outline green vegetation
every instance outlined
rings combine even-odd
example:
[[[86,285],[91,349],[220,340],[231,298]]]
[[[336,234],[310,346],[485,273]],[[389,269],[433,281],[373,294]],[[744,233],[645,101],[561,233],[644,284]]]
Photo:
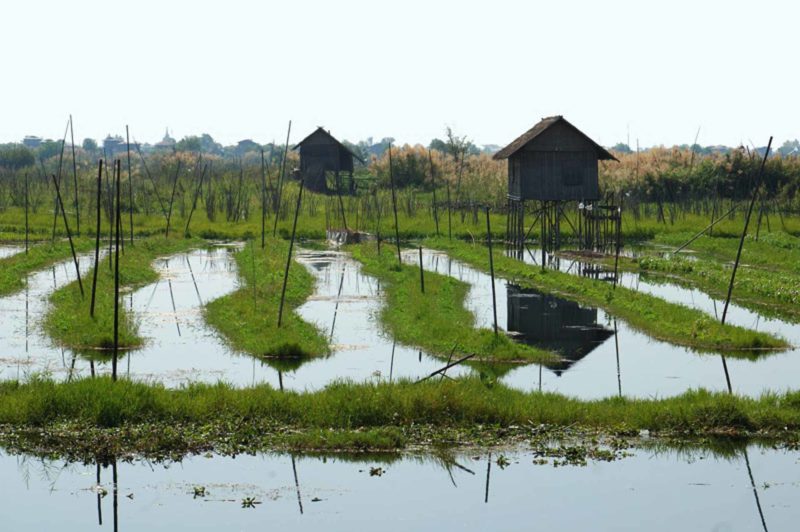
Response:
[[[415,384],[405,381],[393,383],[337,383],[317,392],[282,392],[265,385],[244,389],[235,389],[223,384],[209,385],[195,384],[183,389],[168,390],[160,386],[122,380],[115,383],[107,378],[88,378],[66,383],[35,379],[26,383],[10,381],[0,383],[0,424],[10,427],[51,427],[65,422],[98,428],[120,428],[130,431],[140,424],[159,423],[164,425],[205,424],[226,427],[232,436],[237,431],[281,427],[288,433],[299,431],[320,435],[320,431],[339,430],[380,433],[394,428],[397,434],[405,433],[410,426],[425,426],[445,430],[455,428],[470,431],[478,425],[500,428],[530,427],[575,427],[625,433],[646,429],[664,434],[675,433],[698,436],[759,433],[785,439],[796,439],[800,426],[800,392],[766,395],[756,399],[698,390],[667,399],[633,399],[617,398],[583,401],[556,394],[516,391],[501,385],[487,386],[477,378]]]
[[[788,344],[783,340],[770,335],[735,326],[723,325],[703,312],[680,305],[667,302],[659,298],[618,286],[615,291],[609,284],[547,269],[543,272],[539,269],[503,255],[502,251],[494,251],[495,272],[518,284],[577,301],[583,304],[599,307],[625,320],[633,327],[642,331],[655,338],[703,351],[725,352],[735,356],[754,357],[768,350],[787,348]],[[488,252],[484,246],[440,239],[431,239],[428,243],[431,247],[445,251],[453,257],[485,271],[489,268]]]
[[[393,337],[403,343],[416,346],[429,353],[446,357],[455,348],[454,356],[462,354],[476,354],[475,360],[491,362],[524,363],[531,362],[549,362],[558,359],[554,354],[512,341],[502,333],[495,336],[492,330],[475,327],[473,314],[465,308],[465,299],[469,288],[468,284],[450,277],[425,271],[425,293],[421,293],[419,271],[417,267],[406,265],[398,267],[396,254],[385,247],[379,256],[373,243],[350,247],[354,258],[364,264],[364,272],[381,280],[387,300],[381,311],[380,320]]]
[[[98,273],[95,310],[94,318],[90,317],[91,285],[92,269],[83,282],[85,294],[82,298],[77,281],[71,283],[55,291],[50,298],[51,305],[43,320],[44,330],[60,345],[77,350],[107,349],[113,347],[114,274],[107,259],[100,261]],[[173,254],[201,245],[198,240],[166,239],[162,237],[136,241],[134,246],[126,245],[124,254],[120,251],[120,288],[130,291],[156,281],[158,276],[151,263],[160,256]],[[120,304],[119,346],[123,348],[134,348],[142,345],[143,340],[138,334],[138,327],[126,310]]]
[[[24,251],[0,260],[0,296],[5,296],[24,288],[27,276],[36,271],[47,267],[55,263],[70,259],[71,255],[70,247],[68,242],[59,240],[53,247],[49,242],[31,246],[27,255]],[[92,243],[86,239],[76,239],[75,244],[76,252],[83,252],[91,249]]]
[[[293,261],[290,268],[281,328],[277,326],[279,308],[286,258],[289,246],[286,241],[269,237],[266,242],[265,250],[251,240],[236,256],[239,274],[242,286],[236,291],[213,301],[206,306],[205,313],[206,321],[223,335],[235,349],[263,358],[300,358],[326,355],[329,351],[327,341],[315,326],[302,320],[295,311],[313,293],[314,277],[301,265]]]
[[[751,234],[746,238],[740,263],[772,272],[787,273],[800,276],[800,238],[781,232],[762,233],[757,241]],[[723,262],[732,263],[735,259],[740,237],[730,238],[702,236],[693,242],[688,248],[696,252],[699,257],[710,258]],[[655,242],[678,246],[688,240],[692,235],[687,233],[657,235]]]

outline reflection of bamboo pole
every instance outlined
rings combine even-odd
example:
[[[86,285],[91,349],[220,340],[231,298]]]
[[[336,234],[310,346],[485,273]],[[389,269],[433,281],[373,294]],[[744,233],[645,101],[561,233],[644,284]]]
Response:
[[[300,489],[295,459],[294,455],[291,455],[291,458],[294,478],[297,496],[300,514],[303,515],[303,508]]]
[[[485,488],[485,497],[484,502],[488,504],[489,492],[490,483],[491,461],[491,452],[489,452],[487,460],[487,468]]]
[[[620,397],[622,397],[621,378],[619,350],[617,321],[614,317],[614,327],[615,347],[617,368],[618,386],[618,393]]]
[[[101,501],[102,497],[99,489],[97,491],[97,504],[98,524],[102,527],[102,506]],[[101,483],[101,467],[98,461],[96,465],[96,479],[97,487],[99,488]]]
[[[118,532],[118,483],[117,466],[116,457],[112,463],[112,470],[113,492],[113,528],[114,532]]]
[[[342,292],[346,266],[347,265],[343,264],[338,291],[337,295],[332,323],[331,330],[329,337],[329,342],[332,342],[335,329],[336,322],[341,295]]]
[[[393,342],[391,355],[390,366],[389,380],[390,384],[392,382],[393,374],[393,366],[395,353],[396,343],[396,339],[394,339]]]
[[[764,532],[768,532],[768,530],[760,500],[757,489],[755,483],[749,459],[748,449],[745,446],[744,453],[745,461],[749,477],[750,482],[761,522]]]

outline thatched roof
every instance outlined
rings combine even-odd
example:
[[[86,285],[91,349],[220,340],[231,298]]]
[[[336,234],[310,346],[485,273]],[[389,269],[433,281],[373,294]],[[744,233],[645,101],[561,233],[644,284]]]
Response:
[[[318,128],[294,146],[293,150],[297,150],[301,146],[313,136],[317,135],[318,133],[323,135],[339,146],[339,148],[344,150],[360,161],[363,165],[365,162],[361,157],[356,154],[345,145],[340,142],[321,126],[318,126]]]
[[[555,124],[560,122],[566,125],[583,137],[596,147],[599,160],[617,160],[614,156],[570,123],[560,115],[544,118],[530,129],[507,146],[496,153],[493,157],[496,160],[506,159],[535,139],[545,131]]]

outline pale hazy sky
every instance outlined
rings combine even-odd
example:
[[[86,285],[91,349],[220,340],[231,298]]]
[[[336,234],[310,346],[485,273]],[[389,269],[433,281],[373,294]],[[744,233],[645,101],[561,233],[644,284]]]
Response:
[[[449,125],[477,143],[508,143],[542,117],[559,113],[604,145],[637,138],[642,145],[691,143],[700,126],[699,144],[765,143],[772,134],[778,143],[800,136],[799,31],[800,3],[789,1],[503,1],[499,0],[307,1],[79,1],[2,1],[0,142],[19,141],[26,133],[60,139],[69,113],[73,113],[77,140],[124,132],[125,123],[139,142],[157,142],[168,125],[176,138],[206,132],[226,145],[247,137],[262,143],[284,139],[287,122],[292,118],[294,142],[321,124],[338,137],[351,140],[392,135],[399,142],[427,142]]]

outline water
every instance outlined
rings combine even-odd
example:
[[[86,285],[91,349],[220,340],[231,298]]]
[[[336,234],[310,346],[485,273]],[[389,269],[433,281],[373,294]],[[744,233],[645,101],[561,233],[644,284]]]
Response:
[[[161,383],[169,387],[179,387],[191,382],[226,382],[239,387],[265,383],[286,389],[315,390],[341,379],[368,381],[424,377],[444,365],[442,361],[412,348],[395,343],[383,333],[377,319],[382,303],[380,289],[375,279],[363,274],[359,263],[340,251],[318,252],[301,250],[295,257],[317,278],[315,293],[298,311],[303,318],[318,325],[333,345],[333,355],[309,360],[292,370],[285,370],[283,365],[257,359],[231,349],[219,335],[203,321],[202,305],[239,288],[234,254],[239,246],[195,250],[156,260],[152,265],[159,274],[159,281],[122,296],[122,304],[138,322],[145,344],[141,349],[123,353],[119,360],[119,375],[136,380]],[[75,279],[72,261],[66,261],[29,277],[27,290],[0,299],[0,338],[4,346],[0,361],[0,378],[25,378],[35,373],[47,373],[60,380],[90,376],[92,372],[90,358],[54,346],[37,322],[47,311],[47,299],[52,292]],[[94,363],[95,374],[110,374],[110,362]],[[89,254],[79,261],[85,278],[93,262]],[[455,368],[447,373],[455,376],[469,372],[467,368]]]
[[[157,282],[122,296],[121,304],[130,310],[139,323],[140,333],[146,340],[145,348],[123,353],[119,360],[119,374],[138,380],[158,381],[170,386],[179,386],[191,381],[215,382],[225,380],[241,384],[250,384],[260,378],[252,358],[237,355],[204,323],[201,310],[202,303],[229,293],[237,287],[235,263],[229,246],[209,249],[199,249],[155,261],[153,265],[160,277]],[[47,299],[52,292],[76,279],[71,260],[28,276],[27,289],[0,299],[0,338],[4,347],[0,364],[0,378],[23,378],[36,373],[48,373],[59,380],[91,375],[90,357],[59,348],[44,334],[39,323],[47,309]],[[85,280],[93,261],[89,254],[79,260]],[[110,362],[95,362],[96,375],[110,373]]]
[[[315,293],[305,304],[298,308],[298,313],[304,320],[316,324],[330,339],[334,352],[330,357],[309,360],[295,371],[284,376],[284,386],[296,389],[317,389],[340,377],[359,381],[380,379],[421,378],[442,367],[445,363],[440,359],[429,356],[417,349],[393,342],[392,338],[383,333],[378,317],[383,301],[378,281],[362,272],[361,264],[339,250],[321,252],[301,250],[295,258],[316,277]],[[467,368],[454,368],[447,373],[455,377],[468,372]]]
[[[696,353],[689,349],[657,340],[630,327],[599,309],[588,308],[584,314],[596,313],[596,319],[570,325],[605,329],[608,333],[617,330],[617,335],[609,334],[600,344],[582,345],[572,361],[543,367],[536,365],[518,367],[504,376],[502,382],[517,389],[550,391],[585,399],[592,399],[621,394],[630,397],[658,398],[678,395],[690,389],[702,388],[721,391],[727,390],[721,359],[718,355]],[[734,393],[757,397],[767,390],[779,392],[796,388],[796,377],[800,364],[797,350],[769,354],[756,361],[727,357]],[[475,314],[477,327],[493,327],[491,277],[437,251],[423,250],[423,268],[454,277],[470,284],[466,305]],[[519,320],[509,324],[509,305],[519,307],[514,299],[520,295],[502,279],[495,278],[498,323],[501,328],[514,331],[519,329]],[[694,291],[647,283],[637,278],[640,287],[662,291],[661,296],[668,300],[679,303],[692,298],[702,310],[708,307],[710,299]],[[760,320],[792,339],[796,333],[796,326],[777,320]],[[732,321],[749,319],[747,310],[732,306],[730,310]],[[418,264],[418,250],[405,252],[404,263]],[[552,298],[551,303],[561,306],[582,307],[563,299]],[[526,321],[543,320],[543,316],[526,314]],[[621,281],[628,287],[634,281],[628,275]],[[523,294],[523,297],[542,298],[541,294]],[[562,263],[561,268],[566,271],[571,266]],[[602,336],[594,335],[595,342]]]
[[[634,450],[632,456],[613,462],[589,461],[587,466],[534,464],[534,454],[525,450],[453,452],[439,455],[370,455],[321,457],[278,454],[190,457],[178,463],[118,462],[103,466],[75,464],[0,453],[0,506],[7,526],[16,531],[53,529],[65,532],[93,530],[261,530],[267,528],[290,530],[523,530],[672,531],[676,530],[795,531],[799,513],[798,453],[752,447],[726,458],[707,451],[689,452]],[[496,460],[501,453],[510,463],[501,469]],[[252,508],[242,503],[252,497]]]
[[[24,251],[24,246],[8,245],[0,245],[0,260],[17,254]]]

